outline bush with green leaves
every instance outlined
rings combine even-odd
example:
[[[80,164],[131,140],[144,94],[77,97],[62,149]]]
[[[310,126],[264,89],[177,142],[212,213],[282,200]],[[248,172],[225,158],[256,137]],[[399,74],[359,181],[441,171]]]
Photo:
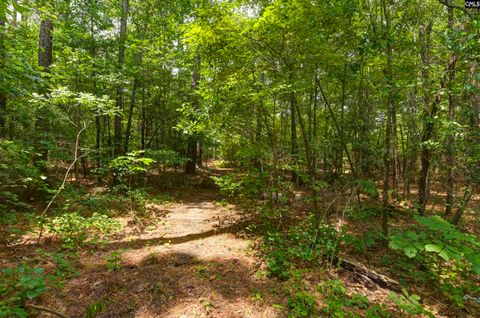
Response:
[[[411,315],[425,315],[429,317],[434,318],[434,314],[430,311],[424,308],[420,302],[420,296],[413,294],[409,294],[406,289],[402,289],[402,294],[398,294],[394,292],[390,292],[388,296],[391,301],[397,305],[399,309]]]
[[[153,159],[159,168],[159,170],[164,171],[168,168],[174,168],[176,169],[185,163],[188,159],[173,150],[161,149],[157,150],[148,150],[144,153],[147,157]]]
[[[340,233],[331,226],[326,224],[320,224],[317,228],[313,219],[310,219],[295,227],[292,227],[287,233],[275,232],[270,232],[265,235],[263,249],[266,254],[267,264],[267,275],[278,276],[281,280],[289,277],[290,271],[295,263],[309,263],[313,261],[323,263],[330,263],[337,254],[340,242],[343,240],[343,234]]]
[[[345,234],[344,239],[345,243],[351,246],[359,252],[364,253],[369,249],[374,246],[381,241],[384,236],[381,232],[374,230],[363,231],[360,235]]]
[[[26,302],[42,295],[48,289],[48,279],[44,272],[44,268],[33,268],[27,265],[21,265],[15,268],[9,268],[1,270],[0,283],[0,317],[12,317],[25,318],[29,316],[28,312],[25,306]]]
[[[257,175],[244,175],[246,176],[231,173],[216,177],[212,177],[218,187],[221,195],[229,198],[238,197],[241,199],[246,198],[256,198],[258,194],[265,190],[265,186],[262,177]]]
[[[398,232],[391,236],[389,246],[393,249],[402,251],[407,257],[416,259],[427,267],[436,278],[438,282],[445,291],[447,295],[453,298],[459,306],[463,306],[463,290],[473,289],[474,292],[478,292],[478,288],[472,282],[473,277],[480,274],[480,243],[476,237],[462,232],[454,225],[443,219],[439,216],[428,217],[416,216],[416,219],[419,224],[417,230],[404,231]]]
[[[123,185],[127,190],[131,188],[134,183],[139,176],[143,176],[143,185],[145,185],[147,173],[151,167],[155,162],[155,159],[148,158],[143,156],[144,151],[133,151],[124,156],[120,156],[111,160],[108,166],[110,170],[113,175],[116,185]]]
[[[65,213],[59,216],[49,219],[46,224],[48,230],[62,241],[64,247],[71,249],[86,243],[95,243],[105,236],[117,232],[121,227],[119,222],[114,220],[106,215],[97,213],[94,213],[91,217],[87,218],[76,212],[71,213]]]
[[[375,304],[370,304],[370,303],[367,297],[359,293],[354,293],[350,295],[347,294],[347,290],[343,282],[339,280],[328,280],[317,286],[317,290],[324,298],[324,305],[320,310],[329,317],[336,318],[358,318],[362,317],[373,318],[389,318],[391,315],[384,305],[380,306]],[[362,315],[355,313],[360,310],[364,311]]]
[[[224,174],[226,175],[216,177],[212,177],[219,188],[219,191],[221,195],[226,197],[231,198],[240,194],[242,190],[243,182],[236,174]]]
[[[115,281],[115,282],[118,286],[118,272],[124,267],[122,263],[122,259],[123,253],[126,251],[120,250],[116,251],[114,251],[109,255],[105,257],[106,262],[105,267],[109,273],[112,273],[114,277]]]
[[[0,140],[0,212],[7,213],[13,210],[26,210],[30,208],[28,202],[32,196],[38,193],[46,193],[47,189],[45,182],[46,177],[42,175],[38,168],[32,165],[32,158],[36,155],[31,147],[29,147],[15,141],[4,140]]]

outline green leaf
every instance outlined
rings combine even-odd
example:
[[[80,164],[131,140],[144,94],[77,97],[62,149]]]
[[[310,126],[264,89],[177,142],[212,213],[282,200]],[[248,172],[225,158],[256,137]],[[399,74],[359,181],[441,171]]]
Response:
[[[425,250],[429,252],[433,252],[440,253],[442,251],[443,247],[439,245],[435,244],[426,244],[425,246]]]
[[[417,253],[417,249],[412,245],[405,247],[403,250],[406,256],[410,258],[411,258],[415,257]]]
[[[439,256],[443,258],[445,261],[449,261],[450,260],[450,256],[447,250],[445,249],[443,250],[439,253]]]

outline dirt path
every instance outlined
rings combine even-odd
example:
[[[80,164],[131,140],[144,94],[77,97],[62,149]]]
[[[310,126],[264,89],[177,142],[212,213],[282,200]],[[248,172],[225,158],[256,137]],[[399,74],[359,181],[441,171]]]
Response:
[[[284,317],[281,312],[272,305],[279,302],[279,287],[259,274],[260,262],[253,254],[251,242],[237,233],[238,225],[246,217],[232,205],[222,206],[217,203],[217,197],[214,190],[198,190],[186,195],[179,202],[164,204],[151,204],[147,207],[161,216],[155,227],[149,226],[149,230],[139,231],[133,226],[127,225],[122,239],[112,242],[93,253],[82,255],[80,275],[67,283],[62,289],[61,294],[55,293],[48,294],[44,299],[44,303],[65,312],[71,317],[84,317],[88,306],[102,308],[102,312],[94,317],[136,317],[140,318],[155,317],[230,317]],[[123,251],[122,258],[123,269],[116,275],[107,272],[104,259],[114,251]],[[124,220],[129,225],[132,221]]]

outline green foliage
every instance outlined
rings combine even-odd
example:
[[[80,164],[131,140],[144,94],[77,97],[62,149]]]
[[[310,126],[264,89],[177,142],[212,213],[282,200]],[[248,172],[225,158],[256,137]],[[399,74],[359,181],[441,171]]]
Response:
[[[343,282],[339,280],[329,280],[317,286],[317,291],[324,296],[324,301],[325,305],[321,308],[322,312],[330,317],[341,318],[358,318],[362,317],[373,318],[389,318],[391,315],[384,305],[380,306],[374,304],[370,304],[368,298],[361,294],[355,293],[349,296]],[[364,311],[363,315],[361,315],[354,313],[360,309]],[[356,311],[351,310],[356,308]]]
[[[314,262],[329,263],[336,255],[343,235],[339,233],[331,226],[322,224],[316,229],[314,225],[315,222],[310,220],[296,227],[293,227],[285,234],[278,232],[270,232],[265,235],[263,249],[266,254],[267,262],[267,274],[284,279],[288,278],[295,263],[301,262],[308,263]]]
[[[167,168],[176,168],[180,166],[186,162],[187,158],[182,156],[174,150],[165,150],[162,149],[158,150],[149,150],[145,151],[145,155],[149,158],[153,159],[156,164],[160,166],[163,171]]]
[[[365,253],[369,249],[374,246],[380,241],[382,240],[384,236],[381,232],[374,230],[370,230],[372,231],[367,231],[358,236],[357,235],[347,234],[344,237],[345,243],[350,245],[354,247],[358,252]]]
[[[17,142],[0,139],[0,212],[5,213],[17,210],[25,210],[31,208],[27,201],[36,193],[44,192],[46,190],[45,181],[46,177],[42,175],[38,169],[31,165],[32,161],[32,156],[36,155],[32,148]]]
[[[288,298],[288,305],[289,311],[288,316],[289,318],[306,317],[310,317],[316,313],[316,301],[315,297],[304,290],[302,290],[292,294]]]
[[[373,180],[369,179],[359,179],[355,181],[356,187],[357,185],[357,190],[359,193],[363,193],[367,195],[371,198],[377,199],[378,195],[377,188]]]
[[[54,234],[61,240],[64,247],[70,249],[76,248],[80,245],[88,243],[95,243],[104,236],[117,232],[120,228],[120,223],[103,214],[95,213],[90,218],[86,218],[75,212],[70,213],[65,213],[59,216],[48,219],[46,225],[50,233]]]
[[[403,233],[401,232],[391,236],[389,246],[393,249],[402,250],[406,256],[411,258],[415,257],[419,254],[430,254],[447,262],[451,261],[457,263],[461,263],[468,264],[476,274],[480,274],[480,244],[474,236],[463,233],[457,229],[454,225],[444,220],[440,216],[426,217],[416,216],[416,219],[423,228],[422,232],[407,231]]]
[[[217,177],[213,177],[214,181],[218,185],[220,194],[227,197],[231,198],[241,193],[243,181],[240,179],[234,174],[225,174],[225,175]]]
[[[144,213],[146,209],[146,204],[147,194],[145,190],[143,189],[131,189],[127,191],[126,196],[129,198],[130,202],[130,211],[137,210],[141,213],[140,214]]]
[[[55,269],[51,277],[51,278],[55,278],[51,282],[56,284],[60,288],[64,280],[72,277],[77,276],[79,273],[75,267],[75,262],[78,262],[78,258],[75,254],[71,253],[53,252],[48,252],[40,249],[36,249],[36,254],[41,256],[43,261],[45,259],[53,261],[55,265]]]
[[[93,318],[97,317],[97,315],[105,311],[106,311],[107,307],[105,300],[101,299],[89,305],[88,306],[86,310],[86,318]]]
[[[25,307],[25,302],[38,297],[44,293],[47,289],[47,277],[45,276],[43,268],[33,268],[26,265],[21,265],[16,268],[9,268],[1,270],[0,285],[0,317],[15,317],[24,318],[28,317],[28,313]]]
[[[105,259],[107,261],[105,267],[109,273],[117,272],[123,268],[122,261],[122,256],[124,252],[125,251],[113,251],[110,255],[106,256]]]
[[[431,312],[423,307],[420,303],[420,296],[413,294],[409,294],[406,289],[402,289],[402,295],[392,292],[389,293],[389,299],[393,302],[402,310],[406,312],[411,315],[415,315],[422,314],[432,318],[436,317]]]
[[[417,216],[416,219],[421,227],[418,231],[413,231],[399,232],[391,236],[389,245],[392,249],[401,250],[404,254],[410,258],[415,258],[426,265],[436,277],[446,295],[454,299],[459,306],[463,306],[463,301],[462,290],[474,288],[467,282],[473,278],[472,274],[480,274],[480,244],[474,236],[461,232],[455,226],[438,216],[428,217]]]
[[[146,175],[151,165],[155,163],[155,160],[142,156],[144,151],[135,151],[129,153],[125,156],[120,156],[111,160],[109,164],[109,168],[113,175],[116,181],[117,185],[120,184],[129,187],[132,185],[132,181],[133,176]]]
[[[218,187],[221,195],[230,198],[239,197],[240,199],[247,198],[254,198],[266,188],[262,180],[262,178],[257,175],[241,175],[230,173],[216,177],[212,177]]]
[[[122,258],[124,251],[122,250],[118,250],[120,251],[115,251],[111,252],[111,254],[105,257],[106,262],[105,267],[109,273],[112,273],[115,279],[116,284],[118,285],[118,272],[123,269]]]

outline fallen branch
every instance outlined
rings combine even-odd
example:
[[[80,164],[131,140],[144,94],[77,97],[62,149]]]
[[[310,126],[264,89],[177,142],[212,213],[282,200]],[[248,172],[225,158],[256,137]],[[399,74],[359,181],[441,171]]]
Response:
[[[41,311],[47,312],[58,316],[64,318],[70,318],[70,317],[54,309],[42,306],[36,305],[31,305],[27,304],[26,307],[34,309]]]
[[[401,291],[401,287],[399,282],[384,275],[378,273],[373,270],[369,269],[364,265],[360,263],[340,257],[334,256],[333,263],[343,268],[353,272],[359,279],[367,282],[374,283],[380,287],[399,292]]]
[[[88,123],[84,123],[83,127],[78,131],[76,138],[74,153],[74,159],[69,166],[66,172],[62,183],[53,196],[43,211],[40,216],[40,231],[37,240],[39,243],[43,234],[44,229],[43,225],[44,217],[47,212],[61,191],[63,190],[69,174],[71,170],[79,159],[85,156],[85,154],[78,156],[79,145],[80,137],[81,133],[88,127]]]

